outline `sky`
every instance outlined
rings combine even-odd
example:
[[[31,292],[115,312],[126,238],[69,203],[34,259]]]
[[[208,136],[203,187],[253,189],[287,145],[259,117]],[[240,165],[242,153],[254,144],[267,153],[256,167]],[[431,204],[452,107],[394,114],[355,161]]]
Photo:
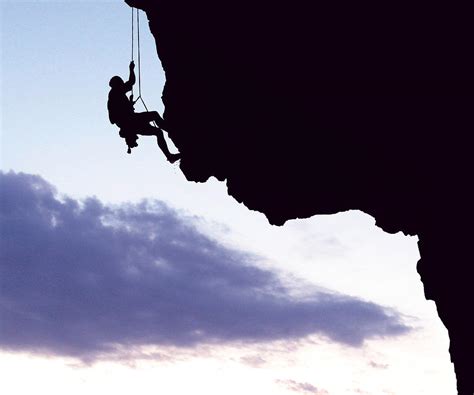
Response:
[[[224,184],[212,179],[204,184],[187,182],[177,166],[168,164],[152,138],[142,137],[132,155],[126,155],[126,146],[108,120],[106,106],[109,78],[117,74],[127,77],[131,46],[130,8],[120,1],[69,1],[1,1],[1,14],[0,333],[0,392],[11,394],[187,394],[370,394],[455,394],[455,376],[448,352],[449,338],[432,301],[425,301],[416,266],[419,255],[415,237],[387,234],[375,226],[374,218],[358,211],[289,222],[282,227],[270,226],[262,214],[248,210],[228,196]],[[141,16],[142,92],[148,106],[162,112],[161,92],[165,79],[144,15]]]

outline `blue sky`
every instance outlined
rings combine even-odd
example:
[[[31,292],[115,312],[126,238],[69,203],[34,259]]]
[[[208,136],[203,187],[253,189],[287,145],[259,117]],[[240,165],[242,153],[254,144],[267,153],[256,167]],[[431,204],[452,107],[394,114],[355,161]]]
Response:
[[[2,33],[1,82],[1,144],[0,207],[1,219],[0,370],[7,373],[0,386],[3,393],[79,393],[128,392],[180,394],[191,391],[199,393],[344,394],[455,394],[454,372],[449,361],[447,333],[437,317],[434,304],[424,300],[422,287],[415,269],[418,254],[415,237],[388,235],[375,227],[373,219],[359,211],[289,222],[283,227],[271,227],[260,213],[251,212],[226,195],[225,185],[214,180],[202,185],[187,182],[177,166],[168,164],[152,138],[140,138],[139,145],[130,156],[115,127],[108,122],[106,107],[109,78],[117,73],[126,77],[130,58],[130,10],[122,1],[1,2]],[[143,94],[149,107],[162,112],[161,91],[165,79],[143,14],[142,17],[142,62]]]

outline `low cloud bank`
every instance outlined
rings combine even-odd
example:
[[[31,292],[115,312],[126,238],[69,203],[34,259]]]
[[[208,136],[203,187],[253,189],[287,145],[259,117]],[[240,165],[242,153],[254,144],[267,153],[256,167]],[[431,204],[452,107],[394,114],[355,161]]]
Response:
[[[256,342],[298,338],[317,333],[343,344],[358,346],[371,337],[400,335],[409,331],[396,312],[375,304],[339,294],[317,291],[303,299],[295,298],[275,273],[258,267],[258,257],[226,247],[198,231],[191,220],[157,200],[108,207],[93,197],[82,202],[67,198],[59,198],[54,188],[39,176],[11,172],[0,174],[0,347],[7,350],[32,351],[86,358],[95,358],[114,351],[117,346],[169,345],[187,347],[205,343]]]

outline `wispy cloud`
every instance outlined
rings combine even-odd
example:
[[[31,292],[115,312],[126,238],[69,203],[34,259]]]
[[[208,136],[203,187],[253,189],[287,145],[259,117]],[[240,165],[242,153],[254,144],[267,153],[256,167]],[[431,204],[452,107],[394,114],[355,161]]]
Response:
[[[387,364],[379,363],[372,361],[370,361],[369,364],[372,367],[378,369],[386,369],[390,366]]]
[[[299,382],[294,380],[288,379],[290,380],[277,380],[277,384],[278,383],[283,385],[290,390],[304,395],[327,395],[329,394],[326,390],[318,388],[310,383],[304,382]]]
[[[248,356],[244,356],[240,359],[243,363],[256,368],[260,367],[266,364],[267,361],[265,359],[258,355],[246,355]]]
[[[255,342],[300,338],[312,334],[320,334],[334,341],[357,347],[368,338],[403,334],[409,331],[396,312],[375,304],[339,294],[317,290],[303,299],[295,297],[275,273],[258,267],[259,257],[225,247],[197,230],[190,219],[156,200],[108,207],[93,197],[81,202],[69,198],[59,198],[53,187],[38,176],[11,173],[0,173],[1,250],[0,347],[12,350],[25,350],[95,359],[119,348],[149,345],[191,346],[208,343]]]

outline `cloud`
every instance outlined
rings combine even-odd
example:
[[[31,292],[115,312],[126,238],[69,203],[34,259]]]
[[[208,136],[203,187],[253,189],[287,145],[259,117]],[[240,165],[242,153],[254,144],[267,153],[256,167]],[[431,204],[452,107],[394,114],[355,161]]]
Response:
[[[120,348],[151,345],[187,347],[203,344],[236,342],[262,342],[283,339],[296,339],[312,334],[320,334],[336,342],[358,347],[368,338],[404,334],[409,330],[395,311],[365,301],[335,293],[317,290],[303,299],[294,297],[276,273],[258,267],[259,257],[225,247],[197,230],[192,220],[156,200],[108,207],[94,197],[80,202],[70,198],[60,198],[52,186],[38,176],[11,172],[0,174],[0,271],[0,347],[11,350],[21,350],[72,356],[80,358],[96,358]]]
[[[328,392],[326,390],[320,389],[309,383],[298,382],[294,380],[277,380],[277,383],[281,384],[285,386],[290,390],[301,394],[310,395],[328,395]]]
[[[240,361],[252,367],[258,368],[266,364],[267,361],[265,359],[258,355],[249,355],[247,356],[241,357]]]
[[[388,369],[389,365],[387,364],[378,363],[373,361],[370,361],[369,364],[372,367],[378,369]]]

